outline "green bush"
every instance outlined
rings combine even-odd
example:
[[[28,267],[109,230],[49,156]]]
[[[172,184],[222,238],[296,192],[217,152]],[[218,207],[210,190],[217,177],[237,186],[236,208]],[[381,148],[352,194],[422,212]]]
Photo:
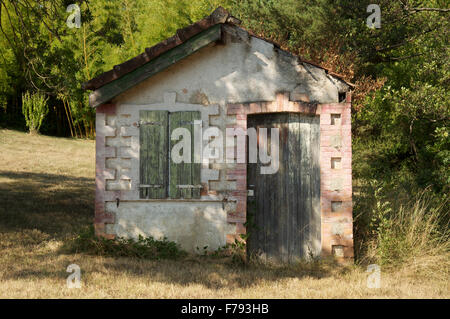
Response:
[[[385,185],[373,181],[367,184],[355,199],[355,234],[356,250],[359,261],[368,263],[375,262],[382,265],[398,266],[420,261],[428,263],[432,260],[441,259],[448,260],[450,248],[449,211],[449,201],[447,197],[437,196],[429,188],[419,192],[415,195],[401,189]]]
[[[132,257],[146,259],[174,259],[186,256],[186,252],[182,251],[176,243],[169,241],[165,238],[162,240],[156,240],[151,237],[145,237],[140,236],[137,240],[121,238],[111,239],[107,239],[95,236],[94,228],[91,226],[81,231],[77,236],[66,243],[63,247],[63,251],[70,253],[83,253],[115,257]]]
[[[22,95],[22,112],[25,118],[27,127],[29,128],[30,133],[34,134],[38,133],[44,119],[48,112],[48,108],[47,104],[48,98],[43,94],[39,93],[31,94],[27,92]]]

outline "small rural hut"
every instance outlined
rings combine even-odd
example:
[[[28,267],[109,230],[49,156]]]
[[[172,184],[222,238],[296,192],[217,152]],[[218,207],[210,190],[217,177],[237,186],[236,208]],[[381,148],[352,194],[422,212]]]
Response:
[[[247,233],[247,250],[269,260],[289,262],[313,255],[334,255],[340,258],[353,258],[351,140],[351,85],[335,74],[281,49],[274,43],[253,35],[239,26],[239,21],[220,6],[209,16],[185,28],[178,30],[175,35],[148,49],[143,53],[84,83],[84,89],[91,90],[90,103],[96,110],[96,181],[95,226],[97,235],[110,238],[119,237],[135,238],[140,235],[173,240],[189,251],[215,250]]]

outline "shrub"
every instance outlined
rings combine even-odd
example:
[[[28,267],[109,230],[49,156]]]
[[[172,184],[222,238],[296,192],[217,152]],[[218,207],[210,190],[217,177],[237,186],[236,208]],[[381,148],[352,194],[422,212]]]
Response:
[[[39,93],[31,94],[27,92],[22,95],[22,112],[25,118],[27,127],[29,128],[30,133],[34,134],[38,133],[44,119],[48,112],[48,108],[47,104],[48,98],[43,94]]]
[[[174,242],[169,241],[165,238],[162,240],[156,240],[151,237],[144,237],[140,236],[137,240],[123,238],[107,239],[95,236],[94,228],[91,226],[82,230],[79,234],[64,245],[63,250],[69,253],[78,253],[83,252],[89,254],[116,257],[131,257],[147,259],[174,259],[182,257],[187,254],[180,249],[178,245]]]
[[[359,260],[363,262],[375,262],[380,265],[390,266],[409,265],[413,264],[422,268],[428,267],[430,262],[434,262],[438,259],[448,263],[450,244],[450,232],[448,227],[449,219],[449,203],[448,198],[436,195],[428,189],[419,192],[415,195],[409,195],[398,189],[386,188],[373,183],[365,188],[366,197],[358,197],[355,206],[355,238],[358,242],[356,247],[361,247],[357,250]]]
[[[239,239],[236,238],[234,242],[228,245],[231,255],[233,263],[244,265],[248,262],[247,261],[246,240],[248,239],[248,233],[247,235],[241,234]]]

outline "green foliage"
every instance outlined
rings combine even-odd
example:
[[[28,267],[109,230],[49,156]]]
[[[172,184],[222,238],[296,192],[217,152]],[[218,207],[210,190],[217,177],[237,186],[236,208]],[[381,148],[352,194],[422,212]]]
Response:
[[[0,67],[0,111],[5,111],[7,107],[7,97],[9,92],[10,94],[10,88],[8,85],[9,80],[10,82],[10,78],[5,69],[1,65]]]
[[[415,185],[424,188],[431,185],[435,191],[444,194],[449,191],[450,179],[448,168],[450,146],[448,136],[450,120],[450,95],[448,88],[450,77],[448,48],[449,40],[448,33],[449,27],[447,13],[414,11],[416,7],[443,8],[449,5],[439,1],[404,1],[400,2],[384,1],[379,2],[382,18],[381,29],[370,29],[366,27],[364,19],[368,14],[361,15],[369,1],[349,3],[345,0],[337,1],[337,13],[342,16],[341,23],[336,26],[337,33],[341,35],[343,40],[343,49],[357,52],[357,61],[356,77],[386,78],[385,85],[378,91],[368,94],[354,105],[358,112],[353,113],[354,149],[354,176],[358,179],[398,180],[398,184],[407,179]]]
[[[388,85],[367,99],[364,109],[353,117],[358,124],[357,131],[360,138],[359,143],[372,141],[374,145],[372,157],[372,169],[369,174],[372,179],[377,175],[386,173],[386,167],[390,171],[398,171],[405,168],[414,173],[416,182],[421,186],[433,185],[436,191],[448,192],[450,182],[450,173],[448,169],[450,146],[449,128],[450,122],[450,93],[446,87],[449,71],[448,66],[438,61],[422,62],[422,68],[415,70],[415,74],[408,87],[402,86],[398,88]],[[436,79],[427,79],[427,73],[431,73]]]
[[[263,36],[274,40],[294,52],[302,53],[302,57],[309,59],[317,59],[316,55],[325,56],[324,45],[331,40],[326,31],[334,21],[327,19],[333,7],[328,0],[305,1],[291,0],[283,0],[279,1],[269,0],[245,0],[243,1],[233,1],[232,9],[234,14],[243,21],[244,26]]]
[[[247,260],[246,241],[248,236],[241,234],[239,238],[236,238],[234,242],[230,243],[218,248],[214,251],[210,252],[207,251],[208,246],[203,247],[203,249],[197,248],[197,253],[203,257],[222,258],[224,257],[229,258],[231,257],[231,263],[239,265],[247,265]]]
[[[169,241],[165,238],[162,240],[156,240],[151,237],[145,237],[140,236],[137,240],[121,238],[111,239],[102,238],[95,236],[94,228],[92,226],[82,230],[75,238],[65,243],[62,251],[69,253],[84,253],[98,255],[117,257],[130,257],[148,259],[174,259],[183,257],[187,254],[180,249],[176,243]]]
[[[48,112],[48,107],[47,105],[48,97],[41,93],[29,94],[31,93],[27,92],[22,95],[22,111],[26,121],[26,124],[29,129],[30,133],[38,134],[38,133],[44,119]]]
[[[93,137],[95,128],[94,111],[88,104],[88,93],[81,89],[81,84],[85,82],[144,51],[145,49],[174,34],[176,30],[194,22],[208,14],[217,6],[219,1],[207,0],[198,1],[176,0],[141,0],[133,1],[129,0],[111,1],[107,0],[89,1],[84,0],[72,1],[58,0],[40,1],[34,0],[23,2],[4,0],[0,2],[1,9],[0,48],[0,107],[13,116],[17,116],[15,98],[20,97],[23,91],[38,89],[57,99],[53,109],[52,120],[60,121],[58,127],[64,126],[73,137]],[[66,11],[66,7],[74,2],[81,8],[81,28],[70,28],[65,24],[69,15]],[[0,112],[0,122],[4,122],[4,114]],[[57,130],[62,135],[62,128]]]
[[[232,262],[238,264],[246,264],[247,262],[247,256],[246,241],[248,237],[248,235],[241,234],[239,239],[235,239],[235,240],[232,244],[227,245],[232,259]]]
[[[358,241],[358,259],[362,262],[375,262],[381,265],[394,266],[410,263],[415,260],[431,258],[440,258],[448,253],[450,249],[450,237],[448,212],[450,208],[448,198],[440,198],[428,189],[419,192],[414,196],[397,187],[383,185],[375,181],[365,184],[364,195],[356,196],[355,211],[355,219],[356,225],[355,236]]]

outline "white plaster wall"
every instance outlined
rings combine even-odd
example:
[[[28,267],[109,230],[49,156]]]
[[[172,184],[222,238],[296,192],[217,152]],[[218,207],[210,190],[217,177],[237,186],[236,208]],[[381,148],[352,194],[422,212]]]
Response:
[[[197,252],[197,246],[202,253],[204,247],[208,245],[208,250],[215,250],[226,245],[226,237],[224,234],[235,232],[235,226],[227,223],[227,216],[222,203],[218,202],[190,202],[190,203],[179,201],[131,201],[129,202],[121,202],[118,208],[115,202],[107,202],[106,206],[107,210],[114,213],[117,221],[115,224],[107,225],[107,231],[121,237],[132,238],[138,238],[139,235],[146,236],[151,236],[156,239],[161,239],[166,237],[180,245],[182,249],[191,252]]]
[[[197,52],[173,65],[164,71],[150,78],[119,96],[117,100],[123,103],[132,104],[145,104],[161,102],[163,92],[177,92],[177,102],[196,103],[202,100],[198,98],[199,92],[208,103],[224,105],[226,102],[273,101],[277,91],[301,92],[307,94],[311,102],[326,103],[338,102],[338,91],[345,89],[345,85],[328,75],[324,70],[309,64],[301,64],[296,57],[274,48],[272,44],[258,38],[250,36],[240,28],[227,26],[227,35],[224,45],[212,45]]]

